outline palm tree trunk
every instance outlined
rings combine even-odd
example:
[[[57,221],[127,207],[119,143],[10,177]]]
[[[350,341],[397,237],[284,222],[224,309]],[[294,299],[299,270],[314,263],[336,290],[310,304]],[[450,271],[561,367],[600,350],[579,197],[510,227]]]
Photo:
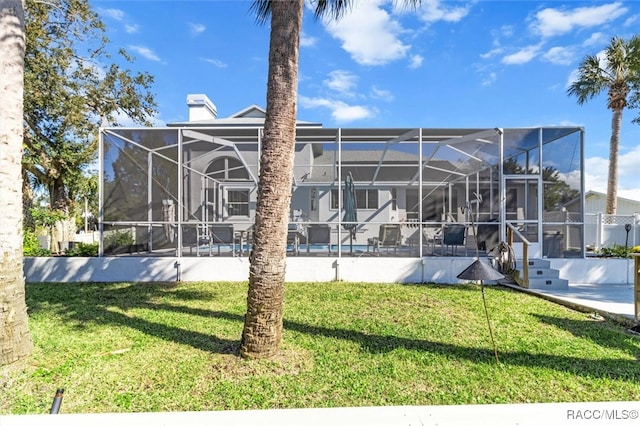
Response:
[[[606,214],[615,215],[617,210],[617,187],[618,165],[619,143],[622,118],[622,109],[614,109],[612,114],[611,131],[609,154],[609,164],[607,186],[606,206],[605,211]]]
[[[251,260],[246,315],[240,350],[241,355],[246,358],[269,358],[278,354],[282,337],[284,301],[284,284],[286,260],[286,240],[289,217],[295,141],[299,46],[304,0],[271,1],[271,24],[266,114],[260,164],[260,173],[255,221],[254,245]]]
[[[25,299],[25,286],[22,265],[23,261],[22,198],[22,182],[21,159],[23,131],[23,97],[25,37],[24,28],[24,5],[22,0],[0,0],[0,74],[3,80],[0,89],[0,150],[0,197],[2,201],[3,213],[0,225],[0,365],[15,362],[29,355],[33,346],[28,327],[27,309]]]

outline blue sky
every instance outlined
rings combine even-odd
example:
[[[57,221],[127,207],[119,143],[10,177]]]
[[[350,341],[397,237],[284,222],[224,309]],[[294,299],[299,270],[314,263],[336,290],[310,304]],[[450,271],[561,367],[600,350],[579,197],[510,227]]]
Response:
[[[581,106],[565,93],[584,55],[599,54],[615,35],[627,38],[640,32],[640,1],[451,1],[423,0],[419,10],[410,9],[386,0],[359,0],[339,22],[315,21],[309,8],[305,12],[301,44],[298,118],[321,123],[327,127],[528,127],[542,125],[582,125],[586,131],[585,164],[587,189],[606,192],[611,113],[606,107],[606,93]],[[216,104],[219,117],[226,117],[251,105],[265,107],[269,25],[257,25],[248,0],[155,1],[151,0],[89,0],[104,21],[113,49],[123,47],[137,59],[131,69],[147,71],[156,77],[152,90],[158,102],[157,125],[187,120],[186,94],[203,92]],[[637,171],[640,160],[640,125],[630,123],[640,110],[624,110],[621,136],[618,196],[640,200],[640,182]]]

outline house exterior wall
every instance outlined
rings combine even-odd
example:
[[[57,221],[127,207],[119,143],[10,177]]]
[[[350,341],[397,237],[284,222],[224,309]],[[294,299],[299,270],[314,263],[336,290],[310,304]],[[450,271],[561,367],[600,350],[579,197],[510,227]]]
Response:
[[[585,200],[585,213],[604,213],[606,209],[606,194],[595,193],[591,192],[586,195]],[[617,209],[616,214],[621,215],[632,215],[635,213],[640,213],[640,201],[631,200],[619,197],[617,201]]]

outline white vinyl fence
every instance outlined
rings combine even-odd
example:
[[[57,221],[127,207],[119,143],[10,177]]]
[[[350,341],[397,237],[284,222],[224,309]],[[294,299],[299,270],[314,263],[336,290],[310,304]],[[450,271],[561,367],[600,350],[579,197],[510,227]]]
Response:
[[[608,215],[601,213],[592,214],[588,213],[585,216],[585,242],[588,249],[598,250],[604,247],[610,247],[614,244],[625,245],[632,247],[640,245],[640,214],[636,213],[632,215]]]

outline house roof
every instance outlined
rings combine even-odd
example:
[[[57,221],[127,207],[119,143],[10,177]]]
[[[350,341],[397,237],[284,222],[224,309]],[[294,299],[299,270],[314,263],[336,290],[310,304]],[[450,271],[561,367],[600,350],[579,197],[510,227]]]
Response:
[[[601,192],[590,190],[588,190],[585,194],[585,199],[592,198],[606,198],[606,194]],[[618,202],[623,201],[640,206],[640,200],[636,200],[618,196],[617,198]]]
[[[197,121],[178,122],[166,124],[170,127],[184,127],[188,126],[197,127],[263,127],[266,115],[266,110],[257,105],[253,104],[224,118],[216,118]],[[312,122],[297,120],[296,127],[322,127],[322,123]]]

